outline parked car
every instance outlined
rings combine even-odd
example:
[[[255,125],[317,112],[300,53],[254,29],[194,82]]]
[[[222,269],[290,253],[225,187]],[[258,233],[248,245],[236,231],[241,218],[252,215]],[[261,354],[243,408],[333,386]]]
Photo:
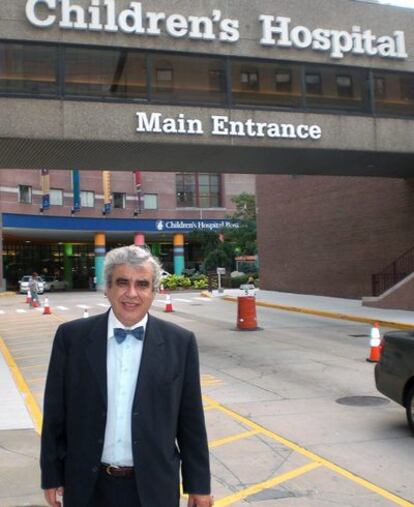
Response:
[[[399,404],[405,408],[408,424],[414,434],[414,331],[393,331],[385,334],[381,343],[381,357],[375,368],[375,380],[377,389],[383,394]]]
[[[32,277],[29,275],[25,275],[18,281],[19,287],[19,292],[22,294],[27,294],[27,292],[29,284],[29,279]],[[37,282],[38,280],[38,292],[39,294],[43,294],[44,290],[44,280],[39,276]]]
[[[44,289],[45,291],[66,290],[69,288],[69,284],[65,281],[53,276],[44,276]]]

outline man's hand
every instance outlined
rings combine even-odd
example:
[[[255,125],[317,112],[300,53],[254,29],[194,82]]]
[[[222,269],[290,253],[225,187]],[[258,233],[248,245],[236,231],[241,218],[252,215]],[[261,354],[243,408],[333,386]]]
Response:
[[[63,497],[64,488],[62,487],[58,488],[45,489],[44,491],[44,495],[47,502],[49,506],[54,507],[62,507],[62,503],[60,498],[59,500],[58,497]]]
[[[190,494],[189,497],[188,503],[188,507],[212,507],[214,503],[214,499],[213,496],[209,495],[204,495]]]

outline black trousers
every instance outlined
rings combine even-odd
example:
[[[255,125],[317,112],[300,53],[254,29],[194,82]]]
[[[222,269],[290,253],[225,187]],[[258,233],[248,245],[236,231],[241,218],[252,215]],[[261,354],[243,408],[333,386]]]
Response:
[[[88,507],[142,507],[139,499],[134,476],[126,477],[116,477],[108,475],[105,471],[101,470],[98,476],[93,495]]]

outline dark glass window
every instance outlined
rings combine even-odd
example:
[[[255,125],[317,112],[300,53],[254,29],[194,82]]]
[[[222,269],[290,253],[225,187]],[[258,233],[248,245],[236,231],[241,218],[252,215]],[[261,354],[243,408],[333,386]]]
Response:
[[[173,103],[196,103],[215,104],[219,105],[225,103],[225,59],[176,55],[155,55],[154,54],[152,62],[153,74],[152,81],[153,85],[152,90],[152,99],[159,101]]]
[[[44,95],[55,94],[57,90],[56,61],[57,48],[50,46],[41,46],[24,44],[6,43],[2,42],[0,45],[0,92],[18,94]]]
[[[368,71],[363,69],[350,69],[352,68],[341,69],[331,66],[307,66],[305,77],[306,103],[307,107],[318,109],[342,110],[355,111],[365,111],[369,101],[367,96],[368,90],[366,84],[368,81]]]
[[[232,96],[234,104],[239,105],[259,105],[274,107],[299,107],[301,102],[300,79],[300,66],[296,64],[269,63],[265,62],[261,63],[255,61],[254,66],[246,60],[237,59],[231,62],[232,86]]]
[[[306,93],[310,95],[321,95],[322,93],[322,87],[321,78],[320,74],[312,73],[307,73],[305,77],[306,89]]]
[[[138,52],[122,50],[84,48],[77,48],[67,47],[64,52],[65,83],[64,87],[65,95],[74,96],[105,97],[133,99],[146,97],[146,62],[145,55]]]
[[[410,74],[379,72],[374,73],[374,101],[376,113],[384,114],[410,116],[414,114],[414,74]]]
[[[339,97],[353,97],[353,89],[352,76],[346,75],[339,75],[336,77],[337,85],[337,92]]]
[[[27,204],[31,204],[32,200],[32,187],[27,185],[19,185],[18,189],[19,191],[18,196],[20,204],[21,203]]]
[[[126,198],[125,193],[114,192],[112,195],[113,208],[116,209],[123,209],[125,208],[125,204]]]
[[[180,173],[176,175],[176,185],[177,207],[197,207],[202,208],[221,207],[221,176],[216,174],[190,174]]]

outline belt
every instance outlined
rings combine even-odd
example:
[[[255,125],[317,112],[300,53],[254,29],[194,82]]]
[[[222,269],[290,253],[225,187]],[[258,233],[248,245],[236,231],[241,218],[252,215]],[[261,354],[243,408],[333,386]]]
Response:
[[[101,463],[101,470],[105,472],[109,475],[111,476],[118,477],[130,477],[134,475],[134,467],[132,466],[120,466],[107,464],[105,463]]]

